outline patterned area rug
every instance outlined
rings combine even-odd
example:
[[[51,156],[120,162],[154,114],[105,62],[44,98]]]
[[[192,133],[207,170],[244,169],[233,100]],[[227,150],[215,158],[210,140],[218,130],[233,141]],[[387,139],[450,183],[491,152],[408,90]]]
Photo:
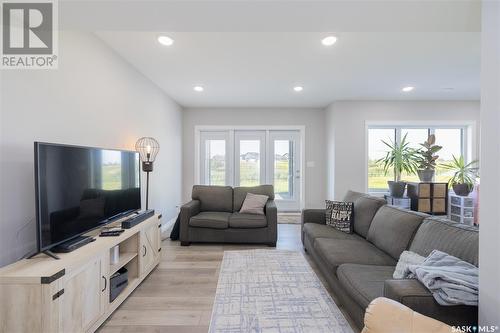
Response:
[[[338,333],[353,332],[343,315],[301,253],[293,251],[271,250],[247,250],[245,251],[225,251],[216,292],[209,332],[235,333],[239,332],[312,333],[333,332]]]

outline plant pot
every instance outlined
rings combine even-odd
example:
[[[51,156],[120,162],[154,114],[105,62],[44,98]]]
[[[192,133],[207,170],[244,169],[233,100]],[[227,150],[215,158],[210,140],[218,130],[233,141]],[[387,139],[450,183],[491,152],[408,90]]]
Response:
[[[434,178],[435,172],[435,170],[433,169],[423,169],[421,170],[417,170],[418,176],[421,182],[432,182]]]
[[[406,182],[402,182],[388,181],[389,191],[391,196],[393,197],[400,198],[404,196],[405,189],[406,185]]]
[[[471,188],[466,184],[454,184],[455,185],[452,185],[453,190],[457,196],[467,196],[472,192],[472,188]]]

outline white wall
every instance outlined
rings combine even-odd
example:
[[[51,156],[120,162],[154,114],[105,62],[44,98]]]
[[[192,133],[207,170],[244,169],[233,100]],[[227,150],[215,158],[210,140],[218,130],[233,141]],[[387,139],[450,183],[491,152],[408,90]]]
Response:
[[[305,207],[323,207],[326,193],[326,175],[324,109],[278,109],[274,108],[266,109],[231,109],[227,108],[217,109],[212,108],[204,109],[195,109],[184,109],[183,114],[183,194],[184,201],[190,201],[191,189],[194,184],[194,153],[195,149],[194,136],[194,127],[198,125],[259,126],[273,126],[300,125],[305,126],[305,160],[311,162],[316,165],[305,169]]]
[[[116,54],[94,35],[86,33],[60,32],[59,70],[16,70],[2,71],[1,110],[1,176],[0,199],[1,204],[0,225],[0,266],[12,262],[35,248],[35,215],[33,163],[33,141],[43,141],[133,150],[136,139],[142,136],[152,136],[158,139],[161,149],[151,177],[150,207],[162,212],[167,220],[175,215],[175,206],[180,202],[181,186],[181,111],[179,106],[170,99],[158,88]]]
[[[389,123],[402,122],[442,122],[479,121],[479,102],[473,101],[411,101],[407,102],[393,101],[343,101],[333,103],[327,108],[325,125],[328,133],[327,155],[328,175],[328,185],[327,194],[329,198],[341,199],[348,189],[366,192],[366,133],[365,126],[366,122],[385,122]],[[473,147],[473,151],[477,151],[477,147]]]
[[[480,256],[479,266],[480,270],[479,320],[481,325],[500,326],[500,295],[498,288],[500,277],[500,199],[499,191],[500,185],[500,65],[500,3],[496,1],[483,1],[482,20],[482,44],[481,85],[481,176],[480,199],[480,246],[479,250]]]

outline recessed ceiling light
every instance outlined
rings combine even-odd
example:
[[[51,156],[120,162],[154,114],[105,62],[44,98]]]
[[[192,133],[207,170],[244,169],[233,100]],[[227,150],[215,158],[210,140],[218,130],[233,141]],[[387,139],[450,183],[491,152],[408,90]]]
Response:
[[[300,92],[303,91],[303,87],[301,86],[296,86],[292,89],[296,92]]]
[[[162,35],[157,38],[157,39],[159,43],[165,46],[171,46],[174,42],[175,41],[171,38],[167,36],[163,35]]]
[[[409,86],[402,88],[402,91],[405,92],[410,92],[414,90],[414,87],[412,86]]]
[[[203,92],[204,90],[205,89],[201,86],[194,86],[193,89],[194,91],[199,92]]]
[[[322,39],[321,42],[324,46],[331,46],[335,44],[337,40],[337,37],[333,36],[329,36]]]

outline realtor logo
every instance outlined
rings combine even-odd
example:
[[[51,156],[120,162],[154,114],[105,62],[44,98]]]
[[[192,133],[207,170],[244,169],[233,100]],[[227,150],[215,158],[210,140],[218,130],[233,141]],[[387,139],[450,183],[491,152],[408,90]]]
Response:
[[[23,2],[16,0],[7,0],[2,2],[2,43],[2,60],[1,65],[2,69],[46,69],[57,68],[57,14],[56,1],[50,0],[30,0],[30,2]]]

